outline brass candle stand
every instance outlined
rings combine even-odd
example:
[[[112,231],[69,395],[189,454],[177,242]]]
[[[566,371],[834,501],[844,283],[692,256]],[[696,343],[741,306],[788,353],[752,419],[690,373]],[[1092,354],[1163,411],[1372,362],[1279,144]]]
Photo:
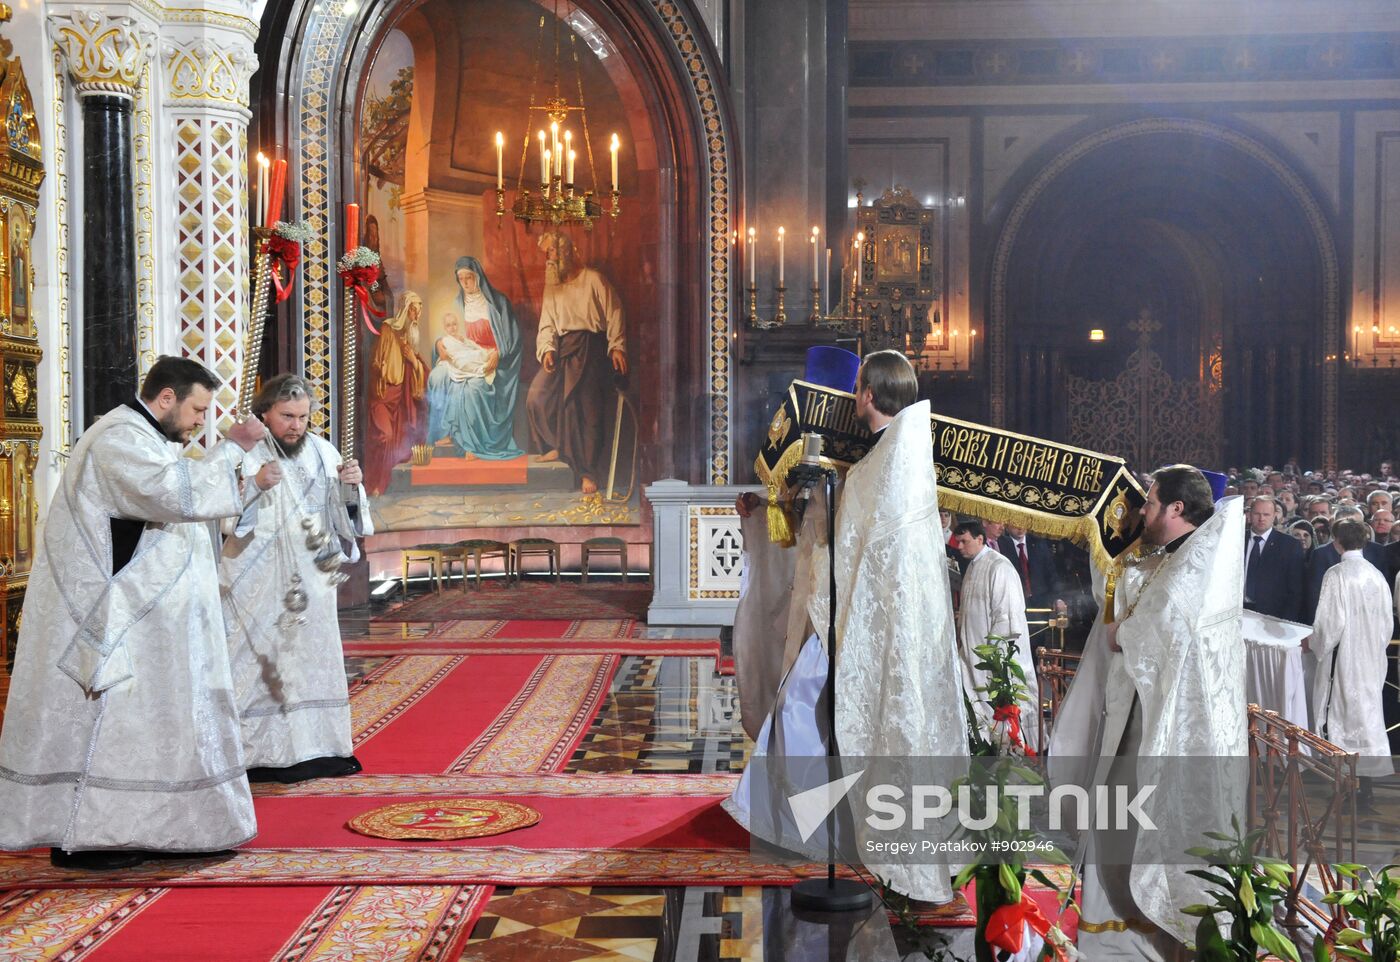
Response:
[[[356,404],[358,389],[358,321],[356,307],[356,292],[352,283],[346,283],[344,287],[343,310],[343,325],[341,341],[341,425],[340,448],[341,458],[347,460],[354,457],[356,433]]]
[[[269,227],[254,227],[253,231],[254,241],[254,253],[251,276],[250,307],[246,331],[236,413],[238,420],[245,420],[250,414],[254,388],[260,364],[264,330],[272,294],[273,254],[267,246],[273,232]]]
[[[748,298],[748,309],[746,321],[750,328],[760,330],[769,330],[784,325],[787,319],[785,304],[786,286],[779,286],[776,290],[776,301],[774,315],[770,318],[764,318],[759,315],[757,299],[757,287],[752,285],[747,288]]]

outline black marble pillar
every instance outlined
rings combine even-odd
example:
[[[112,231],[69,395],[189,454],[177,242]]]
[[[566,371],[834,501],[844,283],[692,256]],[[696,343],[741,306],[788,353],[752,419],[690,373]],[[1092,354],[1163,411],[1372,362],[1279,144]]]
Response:
[[[81,99],[84,135],[83,176],[83,217],[82,427],[134,396],[137,384],[137,309],[136,302],[134,180],[132,141],[132,100],[118,95],[94,94]]]

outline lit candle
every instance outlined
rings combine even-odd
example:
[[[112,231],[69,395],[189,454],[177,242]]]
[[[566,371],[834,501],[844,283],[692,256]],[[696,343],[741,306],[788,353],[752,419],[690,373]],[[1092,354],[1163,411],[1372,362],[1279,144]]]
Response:
[[[552,184],[550,180],[548,171],[552,170],[552,154],[550,150],[546,149],[543,155],[543,165],[545,169],[544,182],[543,186],[547,194],[552,191]]]
[[[540,160],[540,178],[542,187],[547,187],[549,179],[548,174],[548,153],[545,140],[545,132],[541,129],[538,133]]]
[[[865,236],[863,232],[858,232],[856,240],[857,255],[856,272],[856,282],[858,287],[863,274],[863,260]]]
[[[551,126],[553,167],[553,176],[562,179],[563,169],[563,156],[559,133],[559,126],[557,122],[552,122]]]
[[[495,136],[495,141],[497,161],[497,190],[503,190],[503,150],[504,140],[502,132],[498,131]]]
[[[566,182],[572,187],[574,180],[576,150],[570,149],[567,153],[567,169]]]
[[[750,227],[747,232],[748,236],[749,283],[750,288],[756,287],[756,261],[755,250],[756,230]]]
[[[264,223],[268,226],[274,226],[280,218],[283,202],[285,187],[287,163],[285,159],[277,159],[272,167],[271,184],[267,200],[266,215]]]
[[[566,170],[565,182],[569,184],[573,184],[573,163],[574,151],[572,148],[572,132],[568,130],[564,131],[563,145],[564,157],[569,161]]]
[[[784,272],[784,256],[785,234],[785,228],[781,226],[778,229],[778,284],[780,288],[784,286],[785,277]]]
[[[359,205],[355,203],[347,203],[345,209],[345,241],[347,253],[355,249],[358,245],[359,215]]]
[[[1361,331],[1361,327],[1358,324],[1353,327],[1352,354],[1353,358],[1358,356],[1359,342],[1359,335]]]
[[[819,242],[820,232],[819,227],[815,226],[812,229],[810,241],[812,245],[813,257],[813,286],[818,286],[820,275],[820,266],[819,262],[820,250]]]
[[[550,127],[550,144],[551,156],[558,156],[559,140],[559,126],[557,121],[552,121]]]
[[[257,154],[257,179],[252,208],[256,226],[264,226],[265,211],[261,203],[266,201],[268,186],[269,158],[259,150]]]
[[[612,134],[610,143],[612,191],[617,193],[619,189],[618,158],[618,154],[620,142],[616,133]]]
[[[826,295],[824,299],[824,312],[829,314],[831,309],[830,300],[830,281],[829,281],[831,261],[831,249],[826,247],[825,256],[825,266],[823,278],[823,284]]]

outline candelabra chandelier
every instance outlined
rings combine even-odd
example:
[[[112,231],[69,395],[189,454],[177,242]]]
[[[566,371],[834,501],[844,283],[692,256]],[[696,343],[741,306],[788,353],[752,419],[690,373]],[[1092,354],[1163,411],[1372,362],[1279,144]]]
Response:
[[[510,210],[517,220],[554,226],[581,226],[589,230],[604,211],[600,201],[575,34],[571,28],[568,33],[568,43],[574,70],[577,104],[571,103],[560,91],[560,30],[559,1],[555,0],[553,33],[554,51],[553,95],[545,99],[542,105],[536,103],[536,89],[540,68],[540,53],[545,37],[546,17],[541,16],[530,94],[516,183],[516,198]],[[618,155],[621,141],[615,133],[610,136],[611,178],[611,203],[607,212],[612,218],[619,215]],[[495,133],[497,168],[497,219],[506,215],[503,161],[505,138],[502,132]],[[581,139],[592,189],[585,190],[576,180],[578,154],[570,121],[575,115],[582,132]],[[538,181],[530,185],[525,179],[531,143],[530,131],[542,117],[544,122],[537,130]]]

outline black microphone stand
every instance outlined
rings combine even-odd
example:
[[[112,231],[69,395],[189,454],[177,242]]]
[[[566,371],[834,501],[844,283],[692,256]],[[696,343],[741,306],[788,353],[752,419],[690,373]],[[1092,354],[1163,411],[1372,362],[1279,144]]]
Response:
[[[836,878],[836,805],[825,818],[828,837],[828,870],[826,878],[804,879],[792,887],[791,904],[794,909],[821,912],[846,912],[866,910],[873,904],[871,889],[861,881]],[[835,692],[836,680],[835,631],[836,619],[835,530],[835,498],[836,472],[834,468],[801,463],[793,469],[790,478],[819,471],[825,485],[827,508],[827,533],[829,572],[829,601],[827,642],[828,666],[827,686],[829,731],[827,739],[828,781],[834,778],[837,771]]]

